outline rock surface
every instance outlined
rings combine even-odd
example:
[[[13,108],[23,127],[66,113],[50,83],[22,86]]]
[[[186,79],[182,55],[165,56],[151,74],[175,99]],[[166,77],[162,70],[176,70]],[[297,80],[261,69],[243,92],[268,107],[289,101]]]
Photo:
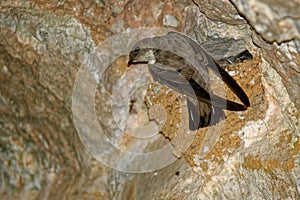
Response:
[[[158,0],[152,1],[140,0],[106,0],[86,1],[70,0],[64,1],[9,0],[0,2],[0,171],[0,199],[270,199],[300,199],[300,143],[299,138],[300,128],[300,39],[299,2],[278,0],[274,1],[196,0]],[[163,27],[182,32],[198,41],[217,60],[227,59],[248,49],[253,56],[252,60],[229,64],[225,68],[237,81],[249,96],[251,107],[245,112],[226,112],[227,119],[216,126],[203,129],[189,135],[181,122],[185,107],[180,107],[185,97],[157,84],[141,85],[139,92],[133,93],[129,101],[124,101],[122,94],[139,83],[145,83],[148,79],[142,70],[132,71],[131,77],[123,77],[127,70],[127,55],[120,56],[104,73],[105,84],[99,84],[95,91],[95,111],[106,136],[112,139],[114,144],[126,151],[149,152],[170,143],[165,137],[171,140],[179,134],[185,133],[173,141],[175,155],[181,158],[162,169],[141,174],[122,172],[103,165],[93,157],[89,149],[84,146],[75,126],[72,110],[72,97],[77,78],[84,61],[94,66],[99,61],[89,56],[106,39],[121,32],[140,27],[152,26]],[[149,135],[156,126],[162,133],[153,141],[143,140],[138,142],[134,135],[125,134],[117,128],[123,127],[124,132],[129,133],[140,124],[147,122],[147,110],[153,123],[148,126]],[[109,152],[112,160],[121,157],[119,165],[131,165],[131,158]],[[113,90],[120,79],[128,90]],[[110,98],[113,94],[120,99],[119,104],[111,104]],[[227,97],[234,100],[236,97],[226,90]],[[92,69],[94,78],[98,80],[96,69]],[[212,75],[212,83],[217,83],[218,79]],[[112,118],[119,119],[120,126]],[[131,127],[125,127],[129,119]],[[218,92],[218,88],[212,85],[213,90]],[[150,163],[160,162],[151,159]],[[147,159],[141,166],[146,165]],[[119,111],[114,113],[111,109]]]

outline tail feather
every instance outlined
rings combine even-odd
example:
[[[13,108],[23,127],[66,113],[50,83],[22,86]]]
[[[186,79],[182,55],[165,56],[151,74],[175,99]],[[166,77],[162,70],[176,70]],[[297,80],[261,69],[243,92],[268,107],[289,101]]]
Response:
[[[226,117],[225,116],[223,109],[212,106],[194,99],[188,98],[187,97],[187,102],[189,118],[189,129],[192,131],[196,130],[200,128],[206,127],[211,125],[215,125]]]
[[[225,119],[225,114],[223,109],[212,106],[211,105],[211,110],[212,110],[210,119],[211,121],[210,120],[210,125],[215,125],[219,122]]]

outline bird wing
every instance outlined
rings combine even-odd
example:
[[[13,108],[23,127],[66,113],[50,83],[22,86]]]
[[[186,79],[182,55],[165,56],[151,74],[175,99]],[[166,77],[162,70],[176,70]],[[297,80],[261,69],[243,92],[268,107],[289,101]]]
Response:
[[[189,121],[189,129],[193,131],[199,128],[205,127],[209,125],[214,125],[226,117],[225,116],[223,109],[227,107],[225,104],[226,100],[219,97],[219,99],[212,95],[214,99],[217,99],[217,101],[211,101],[211,95],[193,79],[187,80],[185,77],[172,67],[158,63],[154,64],[149,64],[149,69],[155,81],[167,86],[172,89],[183,94],[187,95],[187,102]],[[243,108],[237,107],[233,102],[234,106],[230,105],[229,107],[233,110],[240,110]],[[219,108],[213,105],[215,104],[223,108]]]
[[[210,104],[210,96],[208,92],[202,87],[198,84],[197,91],[194,91],[193,87],[190,82],[179,72],[173,68],[169,66],[158,63],[153,63],[155,64],[148,64],[149,66],[149,70],[153,77],[155,81],[156,81],[171,88],[176,91],[186,95],[195,99],[199,99],[197,97],[198,95],[204,103]],[[192,84],[197,84],[194,80]]]
[[[217,63],[215,62],[218,71],[215,71],[215,74],[220,75],[222,76],[220,76],[222,79],[233,92],[241,101],[247,108],[248,106],[249,108],[250,104],[249,100],[246,94],[243,90],[233,78]]]
[[[248,109],[244,105],[228,100],[213,94],[211,94],[202,87],[192,78],[188,80],[176,70],[174,68],[158,63],[149,64],[149,70],[153,77],[155,81],[159,82],[159,83],[167,86],[178,92],[179,92],[204,103],[215,106],[215,107],[235,111],[242,111]]]
[[[190,45],[196,54],[197,57],[196,60],[199,64],[194,66],[197,71],[202,71],[203,69],[203,65],[211,69],[216,75],[220,77],[233,92],[241,101],[246,107],[250,107],[250,103],[248,98],[246,94],[243,90],[231,76],[213,59],[200,45],[190,38],[186,36],[176,32],[169,32],[166,36],[173,38],[180,38],[180,40],[184,41]]]

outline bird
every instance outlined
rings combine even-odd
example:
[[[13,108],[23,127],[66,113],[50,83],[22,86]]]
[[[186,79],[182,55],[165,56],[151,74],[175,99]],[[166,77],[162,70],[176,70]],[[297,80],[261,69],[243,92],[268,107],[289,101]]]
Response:
[[[204,127],[215,125],[225,118],[224,109],[232,111],[244,111],[251,105],[247,95],[234,79],[195,41],[187,36],[178,32],[172,31],[165,35],[142,39],[135,44],[131,49],[129,55],[128,67],[137,64],[148,64],[149,70],[154,80],[155,81],[187,96],[187,103],[189,119],[189,130],[194,131]],[[237,97],[241,100],[242,104],[228,100],[214,94],[210,87],[210,79],[208,69],[210,69],[224,81]]]

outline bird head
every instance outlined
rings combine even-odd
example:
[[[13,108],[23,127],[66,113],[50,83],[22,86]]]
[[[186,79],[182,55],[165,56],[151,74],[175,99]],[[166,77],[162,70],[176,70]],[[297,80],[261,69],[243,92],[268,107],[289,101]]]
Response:
[[[131,51],[129,55],[128,67],[129,66],[132,64],[147,64],[145,63],[154,64],[155,62],[155,57],[153,49],[148,48],[144,48],[134,47]]]

